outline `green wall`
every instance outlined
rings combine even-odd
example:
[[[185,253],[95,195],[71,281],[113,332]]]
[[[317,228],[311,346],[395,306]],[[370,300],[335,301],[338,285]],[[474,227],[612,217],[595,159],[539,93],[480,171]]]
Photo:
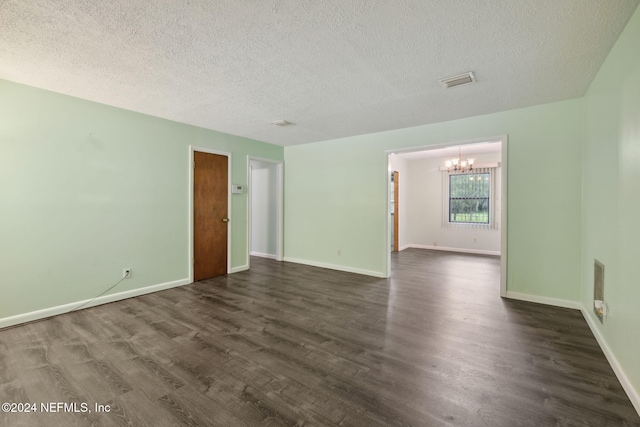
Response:
[[[382,276],[386,274],[387,248],[385,244],[387,159],[386,150],[444,144],[508,134],[508,291],[549,298],[578,301],[580,292],[581,165],[580,160],[584,113],[583,100],[577,99],[442,123],[285,148],[285,258]]]
[[[640,409],[640,365],[637,361],[640,348],[637,330],[640,325],[640,263],[638,259],[640,191],[640,58],[638,47],[640,36],[640,10],[637,10],[604,63],[584,98],[442,123],[285,148],[285,259],[383,276],[387,273],[385,236],[386,210],[387,150],[446,144],[508,134],[508,291],[538,297],[543,301],[564,300],[583,306],[600,342],[636,407]],[[605,298],[610,313],[602,325],[593,314],[593,258],[605,263]]]
[[[640,262],[638,245],[640,241],[640,214],[640,75],[640,9],[636,11],[594,80],[586,96],[586,130],[583,151],[583,192],[582,303],[637,393],[640,392],[640,364],[637,359],[640,354],[640,340],[638,333],[640,322]],[[605,264],[605,300],[609,307],[609,314],[604,324],[600,324],[593,313],[593,264],[594,258]]]
[[[132,267],[133,277],[121,283],[113,292],[121,292],[188,278],[189,145],[201,146],[232,153],[232,183],[247,184],[247,155],[282,160],[283,147],[169,121],[5,81],[0,81],[0,249],[1,292],[0,319],[16,315],[92,298],[118,281],[125,267]],[[232,196],[232,241],[231,264],[235,267],[246,265],[246,221],[247,193]]]

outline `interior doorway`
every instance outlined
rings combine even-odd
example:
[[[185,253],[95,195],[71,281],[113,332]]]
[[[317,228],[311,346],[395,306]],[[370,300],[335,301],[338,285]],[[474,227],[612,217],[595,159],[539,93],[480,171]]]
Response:
[[[190,236],[191,280],[196,281],[227,274],[229,270],[230,236],[229,224],[230,220],[230,199],[229,195],[230,181],[230,154],[202,148],[191,147],[190,166],[191,173],[190,178],[190,215],[191,231]]]
[[[249,227],[248,234],[248,264],[250,264],[250,256],[256,256],[283,261],[283,162],[253,157],[248,157],[248,223]]]
[[[507,135],[478,140],[454,142],[437,146],[418,147],[404,150],[388,151],[388,207],[398,205],[402,215],[392,215],[392,220],[388,221],[386,250],[387,256],[387,276],[391,278],[392,268],[390,247],[395,248],[398,239],[398,250],[413,248],[500,256],[500,294],[505,297],[507,286],[507,236]],[[478,216],[479,212],[464,214],[458,213],[457,208],[477,201],[476,207],[484,206],[485,200],[479,201],[480,195],[473,194],[473,200],[460,201],[449,193],[454,183],[463,182],[458,178],[452,180],[450,176],[463,173],[447,169],[445,161],[458,157],[460,151],[463,159],[477,157],[472,173],[467,167],[463,180],[488,180],[490,184],[486,186],[491,193],[484,216]],[[477,188],[477,184],[471,186],[468,182],[463,188]],[[396,173],[404,178],[396,179]]]

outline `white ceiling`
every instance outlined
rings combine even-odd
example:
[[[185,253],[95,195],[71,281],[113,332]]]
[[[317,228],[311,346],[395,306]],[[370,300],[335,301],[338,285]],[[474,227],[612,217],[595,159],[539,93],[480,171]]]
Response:
[[[177,121],[286,146],[450,120],[582,96],[640,0],[388,0],[218,0],[108,0],[0,0],[0,78]],[[445,90],[438,83],[439,79],[474,70],[478,83]],[[267,123],[282,118],[297,125],[281,128]]]

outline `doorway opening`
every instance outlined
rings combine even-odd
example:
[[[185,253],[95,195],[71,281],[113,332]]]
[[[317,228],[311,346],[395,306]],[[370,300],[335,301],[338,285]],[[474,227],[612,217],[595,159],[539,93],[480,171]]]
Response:
[[[189,170],[189,269],[191,282],[227,274],[231,269],[231,228],[229,227],[231,212],[230,186],[231,168],[231,153],[218,151],[202,147],[190,146]]]
[[[388,151],[388,191],[387,216],[392,209],[394,215],[390,215],[386,232],[387,276],[391,277],[392,270],[391,255],[393,251],[400,251],[410,248],[500,256],[500,295],[505,297],[507,286],[507,135],[495,137],[401,150]],[[458,157],[460,152],[463,159],[475,158],[473,169],[464,172],[446,169],[446,160]],[[467,191],[473,191],[470,195],[455,194],[460,186]],[[485,191],[481,198],[477,191]],[[396,208],[402,215],[395,216]]]
[[[283,161],[278,161],[248,156],[248,214],[247,265],[250,266],[250,257],[255,256],[283,261]]]

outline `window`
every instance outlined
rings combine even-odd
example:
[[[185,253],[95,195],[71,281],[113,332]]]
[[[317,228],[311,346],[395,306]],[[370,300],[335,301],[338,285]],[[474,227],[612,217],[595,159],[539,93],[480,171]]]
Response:
[[[454,223],[477,224],[490,224],[490,191],[491,185],[489,172],[477,173],[453,174],[449,175],[449,222]]]

